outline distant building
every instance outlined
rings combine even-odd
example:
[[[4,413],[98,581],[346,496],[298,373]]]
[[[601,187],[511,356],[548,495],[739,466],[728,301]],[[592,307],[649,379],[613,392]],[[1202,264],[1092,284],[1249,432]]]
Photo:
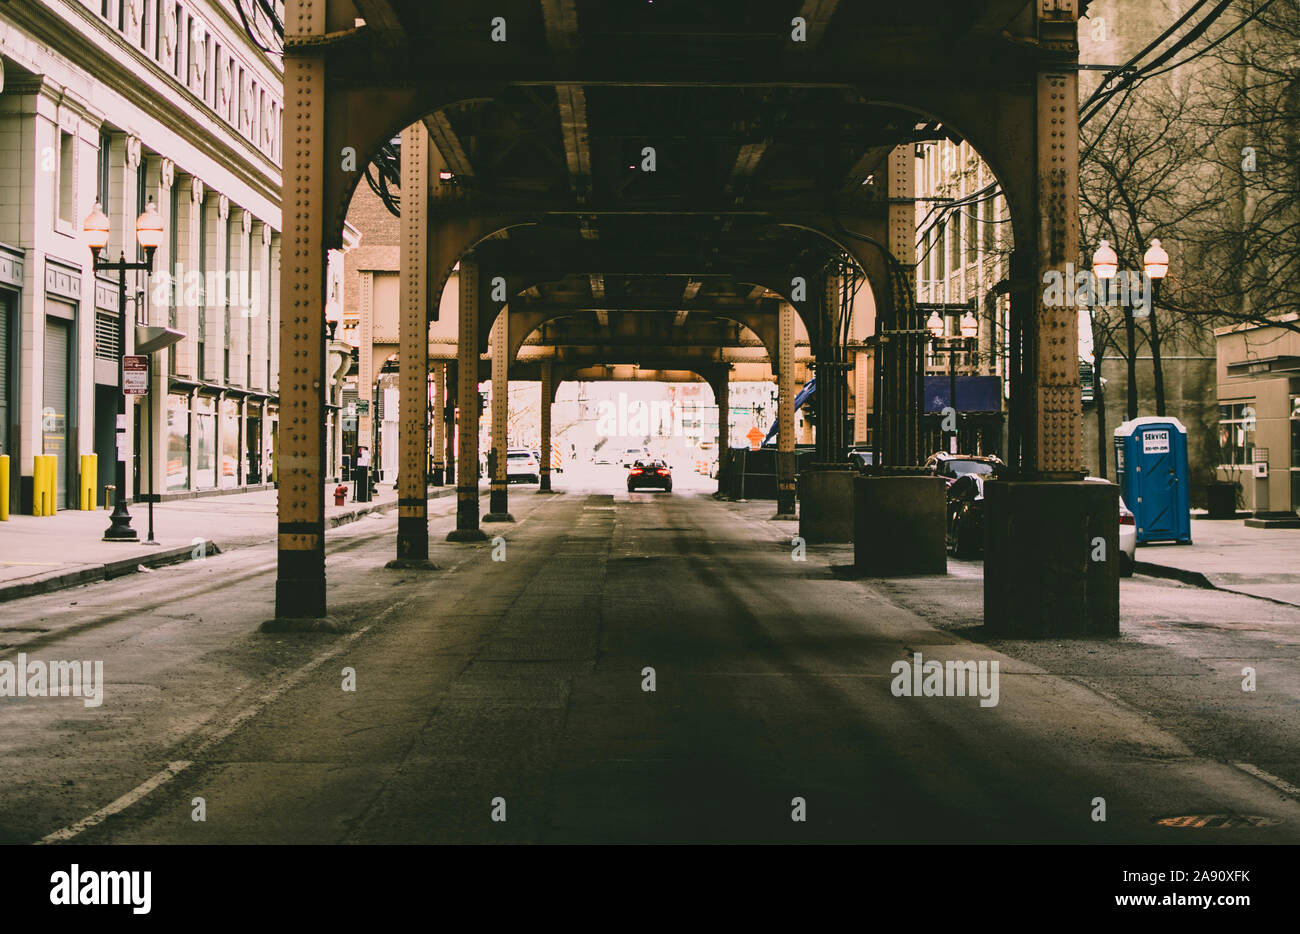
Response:
[[[264,486],[272,482],[278,424],[279,308],[282,65],[255,46],[228,3],[209,0],[47,0],[0,4],[0,450],[11,457],[13,509],[30,511],[34,455],[57,457],[59,506],[76,506],[81,455],[97,454],[98,502],[114,474],[118,356],[135,350],[135,325],[170,326],[186,334],[171,350],[155,353],[150,393],[128,403],[125,455],[129,496],[149,491],[148,448],[152,443],[158,493],[179,495]],[[134,240],[135,220],[152,200],[165,227],[152,278],[128,272],[126,309],[118,308],[117,278],[93,273],[83,224],[98,200],[111,223],[106,259],[143,257]],[[118,315],[128,315],[125,346],[118,346]]]
[[[1218,480],[1240,483],[1243,507],[1258,514],[1300,512],[1300,333],[1293,329],[1299,317],[1292,315],[1287,320],[1292,327],[1243,324],[1216,330],[1218,390]]]

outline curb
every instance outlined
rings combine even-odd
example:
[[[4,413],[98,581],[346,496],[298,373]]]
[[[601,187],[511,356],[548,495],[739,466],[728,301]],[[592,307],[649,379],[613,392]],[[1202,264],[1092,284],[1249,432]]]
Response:
[[[0,603],[51,592],[83,584],[113,579],[137,572],[140,567],[154,568],[218,554],[222,551],[215,543],[206,540],[202,542],[203,552],[197,555],[198,545],[187,545],[146,555],[95,565],[87,565],[72,571],[59,572],[38,580],[17,583],[0,588]]]
[[[150,569],[223,553],[221,548],[213,541],[204,540],[202,554],[196,556],[197,544],[187,545],[135,557],[99,564],[85,565],[69,571],[56,572],[47,577],[0,587],[0,603],[36,596],[84,584],[108,580],[134,573],[142,566]],[[325,524],[327,529],[351,523],[369,514],[386,513],[398,508],[395,500],[326,517]],[[428,500],[455,495],[455,488],[440,488],[429,493]]]
[[[1300,605],[1293,602],[1237,589],[1216,585],[1202,573],[1185,569],[1136,561],[1134,571],[1151,576],[1175,580],[1195,587],[1243,596],[1289,607],[1296,607]]]
[[[1217,590],[1222,589],[1215,586],[1203,573],[1175,567],[1150,563],[1137,560],[1134,564],[1134,573],[1174,580],[1199,588]]]

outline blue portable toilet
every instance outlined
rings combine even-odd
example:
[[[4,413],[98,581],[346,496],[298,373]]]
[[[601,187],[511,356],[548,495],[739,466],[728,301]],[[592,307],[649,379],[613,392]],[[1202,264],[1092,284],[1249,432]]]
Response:
[[[1191,543],[1187,436],[1186,429],[1178,419],[1166,417],[1142,417],[1125,422],[1114,431],[1118,486],[1125,502],[1135,517],[1138,544],[1157,542]]]

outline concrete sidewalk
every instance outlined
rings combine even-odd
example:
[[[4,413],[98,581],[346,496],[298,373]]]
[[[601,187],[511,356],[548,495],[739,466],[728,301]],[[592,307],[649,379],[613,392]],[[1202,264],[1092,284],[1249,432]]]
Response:
[[[148,504],[131,504],[131,523],[141,541],[128,543],[102,541],[102,536],[109,523],[109,511],[64,510],[51,517],[12,515],[8,522],[0,522],[0,602],[136,572],[140,566],[151,568],[273,540],[276,533],[277,490],[270,490],[168,501],[154,505],[154,529],[157,545],[143,544],[148,535]],[[343,506],[334,505],[332,484],[326,488],[326,529],[337,527],[368,514],[395,510],[398,498],[391,484],[380,485],[371,501],[359,504],[350,500]],[[429,488],[429,499],[455,495],[454,487]]]
[[[1244,520],[1213,520],[1194,518],[1191,528],[1193,545],[1156,544],[1139,546],[1135,572],[1174,579],[1193,585],[1248,595],[1300,606],[1300,529],[1263,529],[1246,527]]]

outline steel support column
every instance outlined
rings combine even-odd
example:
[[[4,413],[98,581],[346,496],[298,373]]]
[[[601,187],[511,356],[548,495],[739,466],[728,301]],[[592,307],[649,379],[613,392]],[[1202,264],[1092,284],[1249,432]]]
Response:
[[[447,402],[447,362],[441,360],[432,364],[433,378],[432,409],[432,465],[430,481],[433,485],[440,486],[444,484],[446,457],[446,433],[445,414]]]
[[[539,485],[539,492],[551,492],[552,446],[551,432],[552,428],[552,404],[554,395],[553,376],[553,368],[551,363],[547,362],[541,365],[540,409],[541,459]]]
[[[1036,328],[1027,337],[1024,348],[1032,353],[1034,436],[1024,448],[1033,455],[1025,473],[1045,479],[1077,479],[1082,475],[1082,417],[1078,359],[1078,310],[1068,305],[1046,305],[1041,289],[1036,293]],[[1037,78],[1038,232],[1036,282],[1044,283],[1044,274],[1052,269],[1062,276],[1065,263],[1077,259],[1079,242],[1077,71],[1062,70],[1058,73],[1040,73]]]
[[[778,363],[778,438],[776,462],[777,466],[777,510],[775,518],[795,518],[795,481],[794,394],[793,379],[795,340],[795,309],[783,300],[779,310]]]
[[[457,344],[458,391],[457,396],[459,411],[457,473],[457,513],[456,528],[447,535],[448,541],[481,541],[488,538],[479,525],[479,474],[478,451],[479,421],[478,376],[478,333],[480,278],[477,259],[461,259],[459,281],[459,314]]]
[[[280,295],[284,303],[281,313],[279,394],[280,416],[277,444],[278,520],[275,619],[267,624],[268,628],[294,625],[282,621],[319,619],[326,614],[324,530],[325,393],[323,175],[326,160],[324,124],[327,107],[324,60],[315,51],[290,47],[284,55],[285,110],[283,124],[284,237]],[[325,5],[298,3],[289,6],[285,37],[319,36],[325,32]]]
[[[444,482],[448,485],[456,484],[457,462],[456,437],[457,425],[456,412],[458,404],[458,364],[456,360],[450,360],[445,363],[445,407],[442,411],[445,427],[445,452],[444,457],[445,471]]]
[[[843,441],[846,394],[845,371],[837,324],[841,310],[841,276],[829,270],[818,288],[820,324],[815,369],[817,385],[813,398],[817,414],[816,435],[816,459],[819,464],[839,463],[846,456]]]
[[[509,514],[507,456],[509,405],[509,330],[508,326],[509,310],[507,306],[501,310],[492,326],[490,333],[492,388],[492,455],[488,456],[492,474],[490,481],[490,510],[483,520],[490,522],[511,522],[514,518]]]
[[[1012,260],[1012,354],[1019,345],[1020,357],[1013,366],[1012,457],[1019,453],[1019,478],[985,485],[984,621],[988,633],[1006,637],[1119,635],[1118,492],[1115,486],[1082,482],[1082,416],[1077,356],[1078,320],[1074,307],[1047,305],[1043,291],[1046,274],[1064,275],[1065,263],[1076,260],[1079,246],[1077,78],[1077,3],[1059,0],[1037,10],[1038,44],[1044,54],[1025,110],[1032,115],[1033,145],[1023,144],[1017,155],[1022,164],[1033,168],[1032,217],[1037,221],[1032,237],[1018,241]]]
[[[729,468],[729,451],[730,447],[729,430],[730,407],[729,402],[729,385],[730,367],[723,366],[713,385],[718,411],[717,449],[718,453],[718,493],[726,493]]]
[[[400,309],[400,438],[401,452],[398,482],[397,562],[403,566],[428,562],[427,492],[428,440],[428,238],[428,198],[418,196],[428,190],[429,160],[429,134],[423,123],[415,123],[401,131],[401,190],[412,194],[403,200],[400,221],[399,269]]]

